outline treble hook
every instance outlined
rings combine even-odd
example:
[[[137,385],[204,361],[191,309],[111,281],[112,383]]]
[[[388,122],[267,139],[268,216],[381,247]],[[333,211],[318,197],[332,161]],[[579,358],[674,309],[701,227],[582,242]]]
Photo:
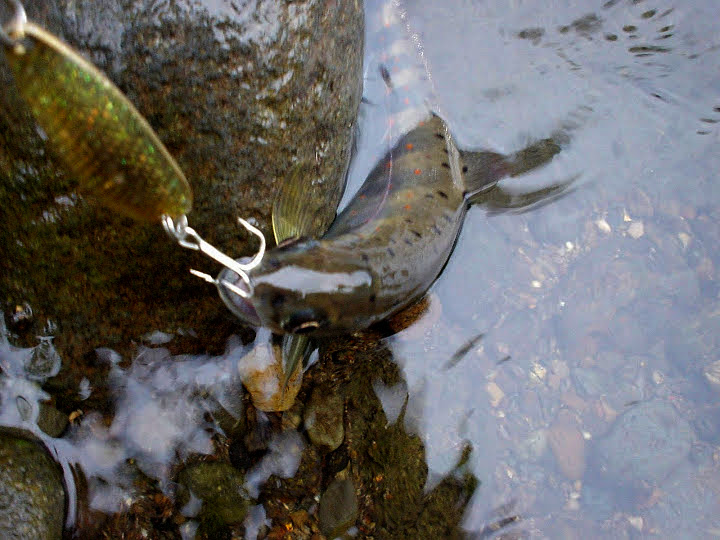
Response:
[[[260,249],[250,262],[244,264],[240,263],[223,253],[200,237],[194,229],[188,226],[187,217],[183,215],[176,223],[169,215],[163,215],[162,224],[167,233],[172,237],[183,247],[201,252],[240,276],[247,287],[247,291],[225,280],[221,282],[207,274],[193,269],[189,270],[192,274],[218,286],[222,284],[243,298],[252,296],[253,288],[247,272],[258,266],[262,260],[266,249],[266,241],[262,232],[243,218],[238,218],[238,222],[247,230],[260,239]]]
[[[0,28],[0,42],[4,45],[10,48],[18,47],[18,39],[22,37],[24,32],[24,28],[28,21],[24,7],[19,0],[5,0],[6,3],[14,7],[14,12],[12,17],[8,23]]]

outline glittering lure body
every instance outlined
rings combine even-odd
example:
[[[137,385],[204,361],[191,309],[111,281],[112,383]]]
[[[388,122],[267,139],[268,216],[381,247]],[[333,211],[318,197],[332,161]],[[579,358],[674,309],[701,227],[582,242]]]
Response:
[[[445,124],[438,116],[432,116],[402,138],[375,168],[358,192],[321,240],[296,240],[268,251],[261,264],[249,274],[254,293],[246,300],[221,285],[224,280],[242,286],[233,271],[225,270],[218,279],[221,295],[226,303],[239,317],[252,324],[265,326],[278,333],[338,334],[357,331],[385,318],[418,299],[437,278],[449,257],[459,233],[471,197],[493,186],[499,179],[514,172],[512,162],[493,152],[465,152],[457,149]]]
[[[26,22],[11,34],[12,42],[4,43],[6,56],[15,78],[19,92],[29,105],[38,123],[46,134],[57,156],[77,179],[82,191],[98,199],[107,206],[133,218],[150,221],[159,221],[162,215],[177,217],[187,214],[192,206],[192,193],[184,174],[143,117],[113,83],[95,67],[54,36],[36,25]]]

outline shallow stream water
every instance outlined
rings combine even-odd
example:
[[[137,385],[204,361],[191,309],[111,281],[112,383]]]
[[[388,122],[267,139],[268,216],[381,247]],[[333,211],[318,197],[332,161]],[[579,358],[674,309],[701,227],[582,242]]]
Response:
[[[470,210],[450,262],[428,294],[421,315],[410,325],[376,344],[390,351],[403,379],[390,387],[376,380],[373,386],[388,420],[421,439],[428,470],[425,490],[430,493],[446,476],[455,474],[462,457],[479,484],[464,511],[462,527],[470,537],[605,538],[706,538],[719,536],[720,454],[719,266],[720,262],[720,20],[714,0],[661,3],[637,0],[524,2],[445,0],[420,0],[401,4],[401,32],[411,42],[426,80],[417,89],[424,104],[444,116],[460,147],[511,153],[554,133],[563,133],[562,150],[547,166],[501,183],[506,190],[521,192],[573,179],[572,190],[549,204],[511,212],[481,202]],[[114,412],[86,410],[70,435],[54,439],[32,428],[64,466],[71,507],[77,502],[72,469],[88,478],[80,495],[92,509],[110,514],[124,510],[141,490],[125,464],[129,461],[170,496],[175,469],[187,456],[213,454],[213,437],[224,432],[208,415],[222,407],[233,419],[243,415],[238,368],[251,347],[231,336],[224,356],[173,356],[161,347],[174,336],[150,330],[132,363],[108,349],[98,350],[98,362],[109,367],[108,389],[114,401]],[[34,351],[15,348],[0,340],[2,424],[29,428],[38,416],[37,404],[49,397],[37,386],[56,374],[60,361],[47,343]],[[388,111],[386,86],[380,75],[388,43],[377,43],[370,22],[365,57],[365,100],[360,112],[358,145],[349,178],[346,202],[388,147]],[[271,441],[269,454],[247,475],[245,488],[253,497],[271,475],[282,478],[294,475],[307,440],[291,429]],[[248,537],[273,525],[258,505],[247,523]],[[190,500],[180,532],[190,538],[196,529]],[[382,20],[383,4],[367,2],[367,21]],[[77,391],[91,394],[95,389],[83,384]]]
[[[505,188],[521,190],[575,177],[574,190],[559,200],[524,213],[495,213],[480,205],[471,209],[452,258],[429,294],[429,309],[413,326],[386,340],[402,369],[409,398],[405,423],[426,445],[430,484],[452,470],[466,444],[472,445],[471,465],[481,483],[465,517],[464,527],[475,532],[496,520],[498,507],[523,519],[513,526],[535,537],[708,537],[717,535],[718,428],[717,334],[718,316],[718,167],[720,163],[720,30],[714,2],[609,1],[605,2],[438,2],[430,0],[408,3],[405,21],[417,39],[432,77],[434,100],[462,147],[512,152],[562,127],[570,141],[546,168],[501,183]]]

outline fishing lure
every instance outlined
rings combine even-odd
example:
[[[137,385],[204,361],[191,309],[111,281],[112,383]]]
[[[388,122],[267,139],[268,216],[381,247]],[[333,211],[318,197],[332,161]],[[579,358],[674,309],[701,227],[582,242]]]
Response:
[[[192,190],[184,174],[148,123],[127,98],[103,73],[57,37],[29,21],[20,0],[5,0],[15,9],[11,20],[0,29],[0,41],[14,76],[17,87],[65,168],[77,178],[81,191],[91,195],[113,210],[141,221],[159,221],[170,235],[183,247],[200,251],[242,276],[262,258],[265,242],[262,232],[243,219],[238,219],[241,225],[261,239],[260,253],[248,264],[242,264],[225,255],[203,240],[186,222],[192,206]]]
[[[176,218],[189,212],[192,205],[191,188],[182,171],[144,118],[121,91],[100,71],[66,44],[47,31],[27,20],[22,4],[14,0],[15,16],[0,33],[0,37],[20,94],[28,104],[37,122],[45,133],[58,158],[78,180],[81,190],[90,194],[112,209],[139,220],[158,221],[163,214]]]

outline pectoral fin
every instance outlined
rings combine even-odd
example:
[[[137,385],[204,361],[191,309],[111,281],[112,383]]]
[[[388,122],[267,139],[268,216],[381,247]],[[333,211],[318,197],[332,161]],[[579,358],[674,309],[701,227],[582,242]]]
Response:
[[[283,390],[293,375],[300,365],[304,363],[315,348],[314,342],[307,336],[292,334],[284,334],[282,340],[282,353],[283,369],[284,373],[283,378]]]
[[[325,231],[318,230],[319,212],[323,207],[308,201],[307,180],[303,174],[310,174],[302,167],[298,166],[293,169],[286,181],[282,182],[273,204],[272,222],[275,239],[278,244],[289,238],[296,237],[317,237]]]

